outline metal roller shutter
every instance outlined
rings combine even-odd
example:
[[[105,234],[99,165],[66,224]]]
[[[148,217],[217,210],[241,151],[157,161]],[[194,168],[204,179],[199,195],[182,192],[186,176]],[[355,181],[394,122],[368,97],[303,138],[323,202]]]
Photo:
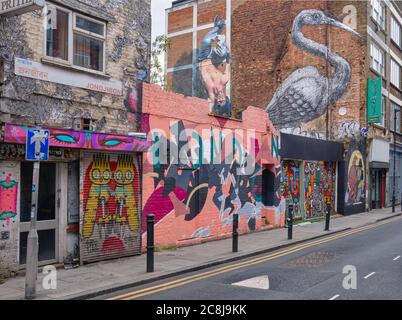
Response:
[[[82,262],[91,262],[133,255],[140,254],[141,242],[140,228],[141,224],[140,217],[141,210],[140,203],[139,175],[138,156],[134,154],[84,153],[81,169],[81,209],[80,226],[81,240],[80,249]]]

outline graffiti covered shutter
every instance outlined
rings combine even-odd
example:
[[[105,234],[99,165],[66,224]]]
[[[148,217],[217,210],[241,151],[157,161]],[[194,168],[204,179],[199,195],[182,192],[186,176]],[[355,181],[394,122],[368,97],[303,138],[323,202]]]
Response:
[[[81,226],[80,230],[81,236],[81,256],[83,263],[140,254],[141,237],[140,232],[140,199],[138,162],[136,154],[85,153],[81,170]]]

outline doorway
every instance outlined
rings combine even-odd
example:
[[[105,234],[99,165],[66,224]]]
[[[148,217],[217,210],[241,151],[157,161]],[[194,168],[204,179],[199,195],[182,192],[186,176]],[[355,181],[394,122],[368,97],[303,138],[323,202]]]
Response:
[[[41,162],[39,180],[37,212],[37,226],[39,242],[38,265],[44,265],[57,262],[58,252],[58,247],[56,239],[58,239],[58,223],[56,206],[57,188],[58,179],[57,178],[57,168],[56,163],[46,162]],[[20,267],[24,267],[26,263],[27,245],[27,239],[30,228],[30,219],[32,188],[32,184],[33,162],[21,162],[21,170],[20,223],[20,232],[19,259]]]
[[[384,169],[371,169],[371,209],[375,209],[384,208],[385,206],[385,197],[386,191],[385,193],[386,185],[386,170]]]

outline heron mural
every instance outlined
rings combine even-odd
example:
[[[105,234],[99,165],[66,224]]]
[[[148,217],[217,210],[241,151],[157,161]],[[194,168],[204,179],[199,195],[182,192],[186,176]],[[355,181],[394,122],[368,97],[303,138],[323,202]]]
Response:
[[[349,63],[342,57],[334,53],[330,49],[323,45],[305,37],[301,30],[303,26],[311,26],[330,25],[345,30],[357,36],[360,35],[348,26],[332,18],[325,15],[322,11],[313,9],[301,11],[296,17],[293,22],[292,33],[292,41],[300,48],[327,61],[333,68],[334,72],[329,79],[321,75],[316,67],[312,66],[308,66],[295,70],[281,85],[276,91],[266,109],[274,126],[283,131],[290,128],[293,129],[302,128],[303,125],[321,116],[326,112],[328,105],[336,102],[346,92],[351,76],[351,68]]]

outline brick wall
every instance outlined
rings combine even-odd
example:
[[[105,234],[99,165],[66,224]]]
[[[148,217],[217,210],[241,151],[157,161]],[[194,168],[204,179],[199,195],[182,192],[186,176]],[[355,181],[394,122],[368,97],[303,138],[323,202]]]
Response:
[[[208,114],[208,101],[169,92],[164,92],[157,86],[145,84],[143,92],[143,110],[147,124],[143,126],[149,128],[149,139],[156,141],[156,135],[161,149],[151,149],[144,157],[143,200],[143,221],[146,221],[146,215],[152,213],[156,215],[155,236],[156,245],[162,247],[174,245],[182,246],[231,236],[232,226],[232,213],[239,213],[240,233],[282,226],[284,223],[284,200],[280,197],[273,202],[265,205],[262,199],[262,169],[270,171],[274,182],[278,172],[279,158],[272,148],[272,139],[276,139],[278,133],[269,121],[265,112],[259,108],[249,107],[244,111],[242,121],[213,117]],[[255,155],[250,162],[256,165],[245,175],[237,175],[235,164],[226,164],[223,157],[216,163],[208,163],[204,160],[211,157],[210,134],[213,129],[215,142],[219,144],[219,133],[226,134],[237,129],[245,134],[236,136],[239,148]],[[193,165],[164,165],[162,160],[167,151],[162,147],[164,139],[171,141],[179,141],[180,134],[184,134],[193,151],[200,146],[195,141],[197,135],[202,137],[204,162],[199,167],[193,159]],[[222,139],[223,150],[228,147],[225,141],[232,145],[233,141]],[[247,129],[255,129],[255,138],[251,136]],[[145,239],[145,224],[143,224],[143,238]],[[179,143],[180,150],[184,145]]]
[[[367,3],[362,1],[239,1],[234,0],[232,16],[232,74],[231,89],[232,103],[237,112],[241,112],[249,104],[265,109],[280,85],[294,70],[307,66],[315,66],[322,76],[332,75],[335,70],[322,59],[301,49],[292,41],[291,34],[292,25],[295,18],[302,10],[311,9],[317,9],[322,11],[342,22],[346,15],[343,11],[344,7],[353,4],[357,10],[357,32],[361,33],[361,38],[353,36],[348,32],[333,27],[321,26],[305,26],[302,30],[305,36],[321,44],[325,44],[328,32],[328,46],[330,50],[346,59],[351,68],[351,79],[344,94],[335,104],[330,107],[328,114],[308,124],[305,130],[309,132],[317,131],[325,135],[328,126],[331,138],[337,139],[350,138],[343,135],[342,127],[346,123],[361,122],[361,126],[365,126],[365,117],[366,93],[365,89],[366,73],[366,58],[367,46],[365,38],[367,21]]]
[[[193,61],[194,53],[196,58],[204,36],[213,29],[204,26],[213,24],[215,16],[219,16],[220,19],[226,19],[226,0],[214,0],[212,1],[195,1],[186,3],[176,8],[172,8],[167,14],[168,28],[168,34],[179,32],[185,32],[184,34],[174,35],[170,35],[171,46],[167,51],[167,68],[177,68],[186,65],[188,67],[184,73],[183,71],[169,70],[167,77],[167,81],[169,89],[175,92],[190,96],[196,96],[202,98],[206,98],[207,94],[201,81],[199,70],[195,68],[192,71],[192,65],[198,65],[198,59]],[[193,46],[193,37],[196,32],[196,47]],[[196,22],[193,21],[194,10],[196,10],[197,16]],[[194,24],[198,30],[193,30]]]
[[[0,122],[13,123],[21,125],[68,129],[78,129],[82,118],[92,119],[93,129],[99,132],[126,134],[137,130],[136,115],[136,76],[141,72],[146,74],[149,69],[151,34],[150,0],[127,0],[117,1],[101,0],[97,1],[87,0],[54,0],[54,4],[63,5],[82,6],[90,12],[96,12],[111,16],[106,28],[105,56],[106,74],[101,76],[90,73],[91,77],[103,80],[112,79],[120,81],[123,86],[123,95],[113,95],[66,85],[32,79],[15,75],[15,57],[27,59],[40,63],[44,57],[45,37],[44,22],[46,10],[41,10],[10,18],[0,17],[0,58],[4,63],[4,82],[0,86]],[[0,220],[0,273],[8,275],[18,269],[19,224],[20,216],[18,201],[15,216],[5,215]],[[14,179],[19,187],[19,161],[0,161],[0,173],[1,205],[9,207],[10,203],[4,203],[4,189],[1,184],[7,185],[7,180]],[[61,70],[73,71],[70,67],[52,66]],[[62,216],[60,221],[65,221],[66,216]],[[12,178],[7,178],[10,172]]]
[[[29,125],[35,124],[45,126],[67,128],[75,128],[82,118],[89,118],[93,119],[95,130],[105,132],[113,132],[125,134],[130,130],[134,129],[135,123],[129,120],[125,103],[128,90],[135,86],[135,76],[138,71],[145,71],[149,70],[151,31],[150,0],[127,0],[112,2],[104,0],[98,1],[80,0],[81,4],[87,8],[105,12],[113,17],[115,21],[108,21],[107,26],[106,51],[105,55],[106,65],[106,78],[93,75],[96,79],[114,79],[123,82],[123,95],[106,94],[79,88],[16,76],[14,72],[14,58],[18,57],[40,62],[44,55],[45,31],[43,25],[44,16],[41,10],[11,18],[0,18],[2,29],[0,36],[0,56],[4,59],[6,80],[0,88],[1,92],[0,107],[0,121]],[[55,1],[55,4],[68,3],[75,4],[71,0]]]

